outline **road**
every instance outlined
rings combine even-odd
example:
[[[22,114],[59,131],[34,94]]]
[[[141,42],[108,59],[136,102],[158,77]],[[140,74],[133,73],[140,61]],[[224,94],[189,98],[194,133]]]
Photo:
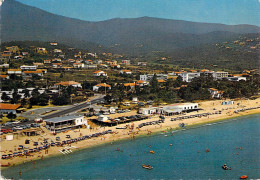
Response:
[[[60,111],[49,115],[43,116],[42,119],[48,119],[64,115],[68,114],[73,113],[80,110],[81,109],[83,109],[93,104],[95,104],[99,102],[104,101],[103,97],[105,96],[103,95],[101,95],[94,99],[89,102],[85,102],[78,105],[76,105],[70,108],[63,110]]]

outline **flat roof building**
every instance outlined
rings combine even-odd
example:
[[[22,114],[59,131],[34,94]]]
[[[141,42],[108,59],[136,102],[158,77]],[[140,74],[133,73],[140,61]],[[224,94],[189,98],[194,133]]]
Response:
[[[70,115],[68,116],[57,117],[53,118],[47,119],[44,120],[46,124],[46,128],[51,131],[54,132],[60,132],[68,130],[74,128],[79,128],[83,126],[83,125],[87,125],[87,120],[84,119],[84,116]]]

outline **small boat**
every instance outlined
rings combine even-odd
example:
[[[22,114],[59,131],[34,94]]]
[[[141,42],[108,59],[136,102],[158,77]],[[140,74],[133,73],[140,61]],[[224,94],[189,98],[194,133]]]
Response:
[[[150,153],[154,154],[155,153],[152,149],[150,152]]]
[[[223,170],[231,170],[230,166],[229,168],[225,163],[222,167]]]
[[[210,152],[210,151],[207,147],[206,152],[206,153]]]
[[[142,164],[142,167],[149,170],[153,169],[153,167],[149,165]]]
[[[243,175],[239,178],[242,179],[247,179],[248,178],[247,175]]]

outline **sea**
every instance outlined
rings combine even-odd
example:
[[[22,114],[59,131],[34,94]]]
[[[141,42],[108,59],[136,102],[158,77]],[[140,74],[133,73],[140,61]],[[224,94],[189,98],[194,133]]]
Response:
[[[141,179],[238,179],[243,175],[247,175],[249,179],[260,179],[260,114],[253,115],[243,116],[215,123],[206,124],[172,132],[172,131],[139,137],[134,140],[125,140],[116,142],[78,151],[68,155],[63,155],[36,161],[36,164],[31,162],[19,165],[3,170],[2,174],[5,178],[24,179]],[[142,164],[150,165],[154,168],[150,170],[142,168]],[[232,170],[223,170],[221,166],[225,164]],[[151,150],[155,152],[154,154],[150,153]],[[209,152],[205,152],[208,147]],[[21,170],[22,175],[18,175]]]

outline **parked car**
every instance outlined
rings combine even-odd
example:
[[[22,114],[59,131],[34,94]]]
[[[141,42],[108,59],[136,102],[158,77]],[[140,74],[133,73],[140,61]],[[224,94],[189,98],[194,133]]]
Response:
[[[32,126],[30,127],[40,127],[40,125],[39,124],[34,123],[30,125]]]
[[[10,133],[14,131],[10,129],[9,129],[1,129],[1,132],[6,133]]]

